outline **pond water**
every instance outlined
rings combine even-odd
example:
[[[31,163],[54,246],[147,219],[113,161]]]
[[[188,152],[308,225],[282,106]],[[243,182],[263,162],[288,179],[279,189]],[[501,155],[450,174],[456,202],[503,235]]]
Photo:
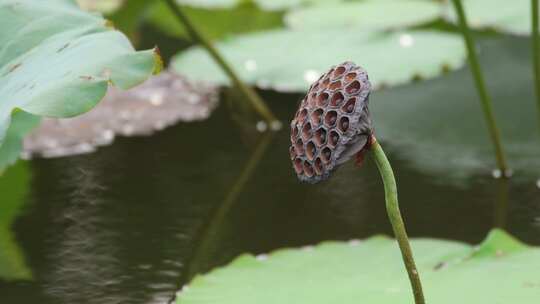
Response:
[[[96,153],[56,159],[41,159],[20,163],[7,173],[10,183],[6,188],[11,213],[0,219],[0,265],[11,265],[13,269],[0,272],[0,303],[100,303],[164,303],[195,274],[226,263],[241,253],[265,253],[278,248],[313,244],[326,240],[343,240],[368,237],[377,234],[392,234],[385,212],[383,188],[375,166],[369,157],[361,170],[351,162],[340,168],[329,181],[318,185],[300,185],[293,173],[288,156],[288,128],[269,136],[242,128],[232,119],[223,103],[208,121],[177,125],[149,137],[118,138],[112,146],[100,148]],[[470,243],[480,242],[491,228],[500,226],[527,243],[540,245],[540,193],[533,180],[493,180],[487,167],[485,173],[460,183],[446,182],[444,174],[426,173],[401,156],[402,151],[389,145],[389,157],[396,172],[402,210],[411,237],[431,237],[464,241]],[[293,114],[300,95],[287,95],[265,92],[264,96],[285,125]],[[461,84],[468,89],[470,79],[462,76]],[[470,91],[471,102],[475,102],[475,91]],[[529,93],[515,92],[517,98]]]

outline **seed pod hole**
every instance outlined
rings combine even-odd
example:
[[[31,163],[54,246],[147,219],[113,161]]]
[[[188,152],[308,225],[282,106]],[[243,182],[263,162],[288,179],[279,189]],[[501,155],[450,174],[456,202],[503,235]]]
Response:
[[[313,160],[315,156],[317,151],[316,150],[315,144],[311,141],[307,143],[306,148],[306,156],[309,160]]]
[[[341,117],[339,121],[338,128],[341,130],[339,131],[346,132],[349,128],[349,119],[346,117]]]
[[[316,101],[316,93],[312,93],[309,97],[308,104],[311,108],[312,107],[315,105]]]
[[[344,72],[345,74],[346,68],[342,66],[341,66],[336,69],[335,68],[334,74],[333,72],[334,77],[340,77]]]
[[[356,80],[348,85],[345,90],[349,94],[354,94],[358,92],[361,88],[361,86],[360,82]]]
[[[297,174],[301,174],[303,173],[303,169],[302,160],[300,158],[296,158],[294,161],[294,167],[295,171]]]
[[[304,154],[303,143],[302,139],[298,139],[295,144],[295,149],[297,154],[300,155]]]
[[[335,130],[331,131],[328,138],[328,142],[329,146],[334,147],[336,147],[338,143],[340,138],[339,134],[335,131],[333,131]]]
[[[332,83],[331,83],[329,87],[330,90],[334,90],[341,89],[342,86],[341,81],[336,81]]]
[[[315,174],[316,173],[318,175],[322,175],[323,171],[324,171],[324,167],[322,161],[320,157],[317,157],[314,163]]]
[[[327,78],[325,79],[324,79],[321,85],[321,88],[325,89],[328,88],[330,81],[330,80],[331,79]]]
[[[293,125],[291,128],[291,140],[293,141],[297,138],[298,134],[298,129],[296,125]]]
[[[349,113],[353,113],[356,102],[356,97],[352,97],[345,103],[341,109],[344,112]]]
[[[299,109],[295,114],[293,119],[291,123],[294,124],[296,124],[300,113]]]
[[[336,107],[340,106],[344,99],[344,97],[342,93],[340,92],[336,92],[332,97],[330,102],[330,106],[335,107]]]
[[[312,165],[306,160],[303,164],[303,169],[306,176],[311,177],[314,175],[314,170]]]
[[[331,156],[332,152],[330,148],[326,147],[321,151],[321,157],[324,163],[329,163],[331,159]]]
[[[314,126],[318,126],[321,123],[323,111],[320,107],[319,109],[315,110],[311,115],[311,121]]]
[[[345,77],[345,81],[348,83],[354,80],[355,78],[356,80],[357,74],[353,72],[350,73],[348,73]]]
[[[302,123],[304,122],[306,118],[308,113],[307,108],[306,110],[305,108],[301,110],[299,115],[298,120],[301,124]]]
[[[314,140],[317,146],[322,146],[326,141],[326,135],[327,133],[325,129],[323,128],[319,128],[315,133]]]
[[[330,111],[326,113],[324,120],[325,125],[326,125],[330,127],[334,126],[336,122],[337,118],[337,112],[335,111]]]
[[[308,123],[306,123],[302,129],[302,138],[305,140],[309,139],[312,135],[312,132],[311,125],[308,121]]]
[[[296,157],[297,156],[296,153],[294,146],[291,146],[289,150],[290,154],[291,161],[292,159],[293,161]]]
[[[328,102],[329,94],[327,93],[321,93],[317,98],[317,105],[323,107],[325,107],[326,106]]]

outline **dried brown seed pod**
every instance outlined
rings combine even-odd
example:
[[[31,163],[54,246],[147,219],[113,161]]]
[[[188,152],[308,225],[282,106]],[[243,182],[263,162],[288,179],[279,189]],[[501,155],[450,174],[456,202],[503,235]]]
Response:
[[[296,173],[301,182],[316,183],[327,179],[335,168],[345,162],[368,146],[373,130],[368,108],[368,103],[371,87],[367,73],[364,69],[351,62],[345,62],[332,68],[311,85],[310,89],[301,103],[291,123],[291,141],[290,156]]]

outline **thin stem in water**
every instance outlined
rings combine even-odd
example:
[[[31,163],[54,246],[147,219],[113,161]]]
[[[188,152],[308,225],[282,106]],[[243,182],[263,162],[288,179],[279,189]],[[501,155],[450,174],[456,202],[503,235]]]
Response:
[[[186,266],[185,276],[183,281],[187,283],[199,272],[202,270],[202,262],[209,258],[207,254],[212,253],[211,246],[215,245],[216,237],[218,237],[220,229],[223,228],[223,223],[227,215],[234,205],[247,184],[250,180],[258,165],[272,140],[272,133],[263,133],[253,152],[244,166],[239,176],[235,179],[234,183],[226,195],[224,200],[213,210],[210,218],[201,232],[200,237],[196,243],[193,258]]]
[[[539,12],[538,14],[539,6],[539,0],[531,0],[531,4],[532,36],[532,48],[533,68],[535,84],[535,90],[537,103],[538,119],[539,129],[540,127],[540,46],[539,23]]]
[[[502,177],[508,177],[508,168],[501,140],[500,132],[497,126],[492,107],[491,99],[487,92],[484,80],[476,53],[476,51],[472,37],[468,26],[466,17],[461,0],[452,0],[459,20],[459,25],[461,29],[465,42],[468,53],[469,63],[475,82],[476,87],[480,98],[482,107],[484,114],[495,150],[497,164]]]
[[[187,284],[199,273],[206,270],[206,264],[211,257],[210,255],[214,252],[214,247],[220,235],[220,231],[223,227],[224,221],[232,208],[233,208],[244,188],[251,178],[272,140],[272,133],[268,132],[263,134],[258,141],[256,146],[239,175],[235,180],[222,202],[213,210],[209,219],[202,228],[198,237],[194,243],[195,247],[193,253],[186,264],[179,281],[183,284]],[[176,294],[168,301],[168,304],[175,303],[176,299]]]
[[[384,184],[385,191],[386,207],[389,219],[399,246],[412,288],[416,304],[425,304],[425,301],[419,274],[416,267],[406,231],[399,207],[397,195],[397,188],[395,178],[390,164],[382,148],[375,138],[373,137],[371,149],[372,149],[376,163]]]
[[[233,83],[250,103],[253,107],[264,119],[269,124],[271,124],[278,121],[277,120],[274,115],[259,95],[250,87],[245,84],[236,73],[232,67],[224,58],[206,37],[197,28],[189,18],[175,2],[174,0],[164,0],[176,17],[184,26],[192,40],[198,43],[206,49],[211,56],[227,75]]]

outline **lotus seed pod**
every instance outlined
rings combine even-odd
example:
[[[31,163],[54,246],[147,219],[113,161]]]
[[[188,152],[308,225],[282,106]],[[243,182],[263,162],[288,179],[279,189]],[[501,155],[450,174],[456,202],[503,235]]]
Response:
[[[301,182],[316,183],[327,179],[332,171],[355,155],[362,152],[368,146],[373,130],[368,108],[368,103],[371,87],[367,73],[364,69],[351,62],[346,62],[333,67],[312,84],[307,94],[302,100],[296,113],[291,123],[291,144],[289,151],[294,170]]]

